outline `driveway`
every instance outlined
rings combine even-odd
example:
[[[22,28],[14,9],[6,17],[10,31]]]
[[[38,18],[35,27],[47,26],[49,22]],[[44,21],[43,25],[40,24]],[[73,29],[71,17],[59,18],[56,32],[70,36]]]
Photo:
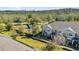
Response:
[[[35,50],[31,48],[27,46],[25,46],[25,45],[13,40],[12,38],[7,37],[3,35],[0,35],[0,51],[31,51]]]

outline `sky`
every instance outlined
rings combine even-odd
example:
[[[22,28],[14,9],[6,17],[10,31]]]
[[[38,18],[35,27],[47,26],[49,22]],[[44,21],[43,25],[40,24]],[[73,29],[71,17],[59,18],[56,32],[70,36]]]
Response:
[[[32,11],[36,11],[49,10],[59,9],[68,8],[72,8],[72,7],[0,7],[0,11],[9,10],[21,10]],[[73,7],[73,9],[74,8],[76,7]]]
[[[57,9],[61,9],[58,7],[54,8],[56,7],[52,8],[54,7],[0,7],[0,10],[24,10],[28,11],[32,11],[36,10],[34,11],[43,10],[48,10]]]

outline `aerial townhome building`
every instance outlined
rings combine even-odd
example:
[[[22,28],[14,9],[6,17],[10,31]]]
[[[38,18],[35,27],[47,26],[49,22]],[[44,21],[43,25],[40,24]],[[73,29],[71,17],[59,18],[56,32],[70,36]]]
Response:
[[[75,40],[77,41],[79,41],[78,37],[77,40],[75,38],[76,36],[77,38],[79,34],[79,23],[71,22],[63,22],[59,21],[61,22],[54,22],[49,24],[45,24],[43,28],[42,35],[47,38],[52,38],[56,35],[58,34],[59,35],[63,35],[68,42],[68,40],[72,42],[70,43],[73,44]],[[74,39],[73,40],[73,38],[74,38]]]

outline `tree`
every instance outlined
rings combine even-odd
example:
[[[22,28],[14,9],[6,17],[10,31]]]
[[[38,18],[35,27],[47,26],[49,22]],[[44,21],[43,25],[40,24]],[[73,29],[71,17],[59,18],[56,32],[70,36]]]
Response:
[[[59,51],[63,50],[63,49],[54,43],[50,42],[51,43],[48,43],[46,47],[43,48],[44,51]]]
[[[55,47],[56,46],[51,44],[53,43],[48,43],[46,47],[43,48],[43,50],[48,51],[52,51]]]
[[[23,21],[19,18],[17,16],[14,20],[14,23],[21,23]]]
[[[50,15],[49,15],[45,18],[49,21],[52,20],[52,16]]]
[[[27,15],[28,19],[32,18],[32,14],[29,14]]]
[[[6,24],[6,28],[8,32],[9,31],[11,30],[13,25],[9,22]]]
[[[22,24],[17,31],[17,32],[19,35],[24,36],[26,31],[24,30],[26,30]]]
[[[75,18],[74,14],[70,14],[68,15],[66,20],[69,21],[74,21],[74,16]]]
[[[79,16],[77,14],[74,18],[74,21],[79,21]]]
[[[12,30],[11,38],[12,37],[14,39],[16,39],[17,35],[16,31],[14,30]]]
[[[4,20],[2,16],[0,16],[0,23],[4,23]]]
[[[42,27],[41,29],[41,25],[35,24],[33,26],[33,35],[35,35],[39,33],[40,31],[41,33]]]
[[[33,22],[34,24],[41,23],[43,22],[41,18],[37,16],[33,17]]]
[[[1,23],[0,25],[0,32],[1,34],[4,30],[4,27]]]
[[[58,35],[54,36],[54,39],[51,39],[54,41],[52,42],[58,45],[66,45],[66,39],[62,36],[64,35]]]
[[[49,16],[48,14],[44,21],[49,22],[54,22],[56,20],[54,20],[52,15],[49,14]]]

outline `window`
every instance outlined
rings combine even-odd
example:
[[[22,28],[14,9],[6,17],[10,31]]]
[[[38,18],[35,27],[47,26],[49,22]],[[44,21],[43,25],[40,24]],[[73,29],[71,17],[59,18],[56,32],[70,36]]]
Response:
[[[73,36],[70,32],[69,35],[69,36]]]

